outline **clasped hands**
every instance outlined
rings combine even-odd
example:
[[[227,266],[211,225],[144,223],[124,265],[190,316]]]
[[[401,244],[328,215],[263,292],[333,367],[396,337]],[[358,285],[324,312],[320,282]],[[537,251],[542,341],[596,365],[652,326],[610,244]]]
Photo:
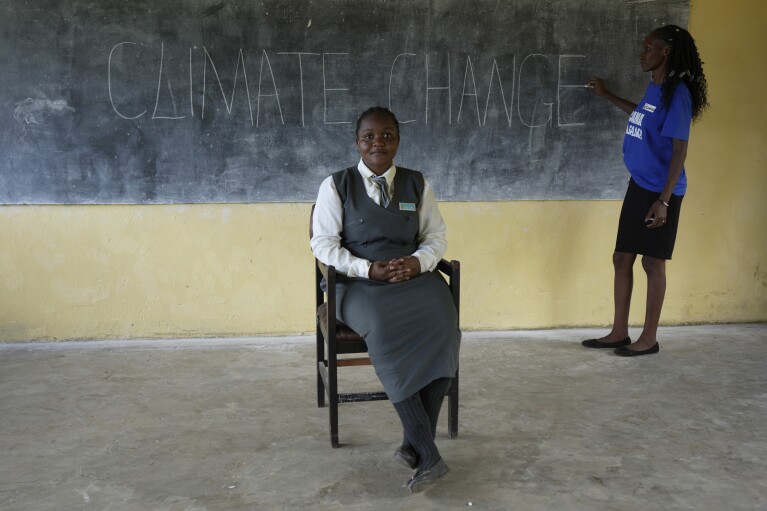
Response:
[[[395,283],[402,282],[418,276],[421,272],[421,268],[419,259],[413,256],[402,257],[389,260],[380,260],[372,262],[369,271],[369,279],[384,282]]]

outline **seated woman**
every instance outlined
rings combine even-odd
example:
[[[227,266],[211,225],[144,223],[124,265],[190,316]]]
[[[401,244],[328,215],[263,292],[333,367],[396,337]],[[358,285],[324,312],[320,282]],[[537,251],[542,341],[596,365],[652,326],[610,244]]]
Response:
[[[356,142],[362,159],[357,165],[335,173],[324,180],[320,187],[313,219],[312,251],[318,260],[334,267],[342,275],[337,286],[337,317],[365,339],[373,367],[402,422],[404,437],[402,444],[395,452],[394,459],[416,471],[407,484],[411,491],[420,485],[434,482],[450,472],[434,442],[438,417],[444,397],[456,372],[461,333],[458,329],[457,313],[448,286],[435,269],[447,248],[446,229],[431,188],[420,172],[395,166],[393,162],[399,143],[399,124],[393,113],[386,108],[374,107],[363,112],[357,121]]]

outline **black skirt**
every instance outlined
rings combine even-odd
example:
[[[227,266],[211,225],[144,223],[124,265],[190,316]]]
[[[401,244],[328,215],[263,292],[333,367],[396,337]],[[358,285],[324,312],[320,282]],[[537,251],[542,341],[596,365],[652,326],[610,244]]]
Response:
[[[683,195],[672,195],[669,204],[666,223],[662,227],[651,229],[646,226],[645,219],[650,208],[661,194],[644,189],[631,179],[626,193],[621,211],[618,229],[615,251],[643,255],[667,260],[671,259],[675,243]]]

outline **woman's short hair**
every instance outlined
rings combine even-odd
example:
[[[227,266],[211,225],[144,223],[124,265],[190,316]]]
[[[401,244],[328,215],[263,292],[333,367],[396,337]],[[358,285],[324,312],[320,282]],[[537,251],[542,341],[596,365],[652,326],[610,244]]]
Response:
[[[355,137],[356,137],[359,131],[362,120],[372,115],[379,114],[390,117],[394,124],[396,128],[397,133],[399,136],[399,123],[395,115],[387,108],[379,106],[375,106],[370,108],[369,108],[360,114],[356,124]]]

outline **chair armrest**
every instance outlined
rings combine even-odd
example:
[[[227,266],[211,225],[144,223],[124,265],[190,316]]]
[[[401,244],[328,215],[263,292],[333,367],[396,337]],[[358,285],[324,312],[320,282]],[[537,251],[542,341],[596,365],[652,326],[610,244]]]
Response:
[[[328,347],[328,355],[329,359],[335,360],[337,352],[336,335],[337,328],[336,313],[336,271],[334,266],[324,264],[315,258],[316,266],[317,310],[318,328],[321,328],[320,307],[324,302],[325,306],[326,321],[327,327],[325,335]],[[321,280],[324,278],[325,284],[325,292],[321,288]],[[327,298],[325,301],[325,293]]]
[[[437,265],[437,269],[449,277],[449,285],[454,304],[460,318],[460,261],[455,260],[448,261],[442,258]]]
[[[335,280],[335,267],[326,265],[318,260],[315,259],[317,267],[327,283],[331,273],[334,280]]]
[[[455,271],[460,268],[460,263],[457,261],[450,261],[449,263],[446,259],[441,259],[437,265],[437,270],[452,278]]]
[[[318,278],[318,286],[320,285],[319,276],[321,275],[325,282],[325,291],[327,294],[327,302],[331,301],[335,302],[335,287],[337,279],[337,275],[335,267],[331,265],[327,265],[315,259],[317,269],[319,273]]]

